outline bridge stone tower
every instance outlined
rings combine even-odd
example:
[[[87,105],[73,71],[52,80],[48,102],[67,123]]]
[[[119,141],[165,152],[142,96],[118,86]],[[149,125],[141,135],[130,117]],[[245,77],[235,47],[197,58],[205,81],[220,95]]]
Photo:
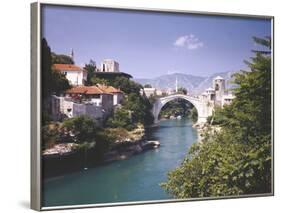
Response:
[[[225,94],[225,79],[220,76],[217,76],[217,77],[213,79],[213,88],[215,91],[215,98],[216,102],[221,102],[224,94]]]

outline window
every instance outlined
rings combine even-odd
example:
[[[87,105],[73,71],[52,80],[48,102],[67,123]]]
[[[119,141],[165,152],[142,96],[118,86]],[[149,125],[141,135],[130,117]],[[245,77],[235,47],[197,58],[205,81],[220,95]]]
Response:
[[[91,96],[93,97],[92,98],[96,99],[100,99],[100,94],[95,94]]]
[[[217,83],[215,86],[215,90],[218,91],[219,89],[219,85]]]

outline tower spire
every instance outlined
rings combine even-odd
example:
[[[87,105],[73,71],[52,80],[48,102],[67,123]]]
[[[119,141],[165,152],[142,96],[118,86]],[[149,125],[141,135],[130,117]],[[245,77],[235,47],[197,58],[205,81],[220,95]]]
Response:
[[[72,47],[71,50],[70,56],[74,62],[74,51]]]
[[[178,80],[176,75],[176,94],[178,91]]]

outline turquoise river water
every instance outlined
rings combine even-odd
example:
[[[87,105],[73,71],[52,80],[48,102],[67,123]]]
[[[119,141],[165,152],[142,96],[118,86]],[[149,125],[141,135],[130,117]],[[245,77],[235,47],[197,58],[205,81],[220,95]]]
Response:
[[[125,160],[119,161],[82,171],[46,180],[43,185],[43,207],[73,205],[91,204],[141,201],[164,200],[173,198],[158,185],[166,180],[168,171],[172,170],[180,164],[184,158],[189,148],[197,139],[197,130],[193,128],[191,120],[187,119],[181,120],[168,120],[160,121],[159,126],[148,130],[147,135],[150,140],[159,140],[161,145],[158,149],[150,150],[131,157]]]

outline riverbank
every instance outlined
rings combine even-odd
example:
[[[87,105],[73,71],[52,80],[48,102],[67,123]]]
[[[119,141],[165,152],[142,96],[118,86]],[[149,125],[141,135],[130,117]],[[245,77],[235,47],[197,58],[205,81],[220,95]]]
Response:
[[[57,144],[52,147],[48,149],[43,150],[42,155],[43,169],[44,177],[48,178],[66,174],[85,169],[98,166],[120,160],[123,160],[135,155],[139,154],[151,149],[157,149],[160,145],[160,141],[149,141],[145,136],[145,131],[144,126],[140,125],[134,129],[130,131],[126,131],[120,128],[110,128],[105,131],[109,136],[114,134],[114,139],[111,143],[109,150],[104,152],[98,152],[95,146],[86,146],[73,143],[65,143]]]
[[[139,140],[141,141],[136,141],[130,144],[123,145],[121,148],[116,148],[113,150],[106,153],[105,153],[103,162],[106,163],[119,160],[123,160],[128,158],[134,155],[139,154],[143,152],[151,149],[155,149],[159,147],[160,146],[160,142],[158,141],[153,141]]]
[[[195,123],[194,125],[193,123],[193,128],[196,128],[198,133],[198,142],[201,143],[205,138],[207,133],[210,137],[210,135],[213,135],[221,131],[221,127],[217,125],[213,125],[206,123]]]

